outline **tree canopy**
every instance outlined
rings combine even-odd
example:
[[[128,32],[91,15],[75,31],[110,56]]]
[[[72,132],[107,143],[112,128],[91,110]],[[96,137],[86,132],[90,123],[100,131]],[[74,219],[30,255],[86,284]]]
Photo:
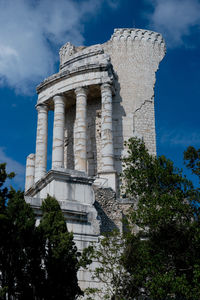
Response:
[[[145,146],[144,141],[133,138],[127,143],[129,156],[124,159],[124,171],[123,175],[125,188],[126,193],[135,199],[136,204],[130,214],[131,225],[138,229],[135,234],[131,233],[127,236],[127,243],[124,254],[124,263],[127,270],[131,275],[132,279],[132,284],[131,288],[136,297],[142,295],[147,298],[154,299],[200,299],[200,234],[200,211],[197,204],[200,200],[198,190],[194,189],[193,184],[184,176],[180,170],[174,167],[173,162],[163,156],[157,157],[150,155]]]
[[[158,157],[150,155],[143,141],[136,138],[132,138],[126,143],[127,151],[127,155],[123,160],[123,171],[122,178],[123,186],[122,193],[132,201],[132,206],[130,209],[128,217],[129,223],[129,232],[125,232],[122,237],[118,237],[125,241],[123,246],[118,253],[112,255],[120,256],[118,260],[118,265],[123,266],[125,271],[121,279],[121,289],[116,287],[116,281],[111,281],[112,291],[116,291],[111,298],[110,294],[106,293],[106,288],[104,294],[105,298],[118,300],[141,299],[163,300],[174,299],[200,299],[200,210],[198,204],[200,203],[199,190],[194,188],[192,183],[183,175],[181,170],[177,169],[174,165],[172,161],[163,156]],[[199,175],[199,150],[191,149],[185,152],[185,159],[188,163],[188,167],[192,168],[193,173]],[[99,269],[102,277],[104,272],[108,271],[107,265],[103,252],[96,253],[101,261]],[[112,253],[113,247],[106,251]],[[114,238],[111,233],[110,242]],[[113,278],[112,272],[109,278]],[[119,275],[117,270],[115,276]],[[101,279],[98,273],[97,277]]]

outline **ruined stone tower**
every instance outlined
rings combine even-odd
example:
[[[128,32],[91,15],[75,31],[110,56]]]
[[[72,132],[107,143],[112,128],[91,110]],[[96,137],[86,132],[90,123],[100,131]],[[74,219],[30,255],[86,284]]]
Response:
[[[36,107],[38,114],[36,149],[35,154],[30,154],[27,159],[26,178],[26,201],[32,205],[39,219],[41,201],[49,194],[58,200],[65,215],[68,229],[74,231],[74,238],[80,250],[92,242],[97,242],[102,228],[102,214],[101,209],[106,217],[112,223],[112,208],[119,217],[120,204],[119,191],[120,184],[119,175],[122,170],[121,157],[125,156],[124,141],[135,135],[144,139],[147,147],[152,154],[156,154],[155,122],[154,113],[154,96],[155,74],[161,61],[165,54],[165,46],[162,36],[158,33],[146,30],[125,28],[127,29],[115,29],[114,33],[108,42],[87,47],[76,47],[70,43],[66,43],[60,50],[60,67],[59,72],[47,78],[37,87],[38,99]],[[54,111],[53,139],[52,152],[52,167],[47,172],[47,140],[48,114],[50,110]],[[87,273],[79,274],[81,287],[87,286],[91,280]],[[106,212],[106,204],[110,208]],[[101,198],[97,191],[101,191]],[[119,222],[114,225],[118,226]]]

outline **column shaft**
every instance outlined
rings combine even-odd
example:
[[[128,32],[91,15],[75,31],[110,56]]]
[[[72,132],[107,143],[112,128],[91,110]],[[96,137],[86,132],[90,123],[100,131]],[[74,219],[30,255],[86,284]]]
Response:
[[[64,100],[65,100],[64,96],[57,95],[53,97],[54,105],[54,116],[53,135],[53,139],[52,160],[52,169],[61,168],[65,167],[64,166],[64,136],[65,108],[65,104]]]
[[[75,123],[74,142],[74,146],[75,166],[75,170],[86,172],[87,172],[87,159],[86,144],[87,138],[86,134],[87,116],[86,117],[87,111],[87,89],[85,88],[78,88],[75,90],[76,96],[76,119]]]
[[[46,173],[47,159],[47,146],[48,116],[48,109],[46,105],[41,104],[36,107],[38,112],[37,131],[36,144],[35,165],[35,182],[36,182],[42,178]]]
[[[102,171],[105,172],[110,171],[114,171],[114,152],[113,143],[112,112],[112,92],[110,84],[106,83],[105,83],[101,85],[101,92],[102,110],[101,131],[101,144],[102,162],[103,168],[102,166]]]
[[[25,192],[31,187],[34,185],[35,168],[35,154],[30,154],[27,158],[26,165],[26,169],[25,186]]]

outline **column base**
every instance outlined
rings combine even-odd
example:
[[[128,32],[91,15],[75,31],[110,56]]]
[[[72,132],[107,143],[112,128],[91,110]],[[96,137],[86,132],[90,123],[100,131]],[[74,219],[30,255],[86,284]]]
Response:
[[[116,193],[117,191],[117,172],[113,170],[109,171],[110,170],[106,171],[102,171],[98,173],[98,177],[95,179],[94,184],[95,185],[104,188],[112,188]]]

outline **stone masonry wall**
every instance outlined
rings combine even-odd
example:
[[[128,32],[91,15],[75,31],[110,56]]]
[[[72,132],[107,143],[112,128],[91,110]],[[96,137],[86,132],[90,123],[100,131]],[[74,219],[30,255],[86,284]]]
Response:
[[[100,218],[100,232],[101,234],[112,231],[113,230],[121,230],[121,219],[122,217],[120,207],[118,204],[115,193],[111,188],[94,188],[95,196],[95,208],[97,209],[99,220]]]
[[[155,131],[155,127],[154,106],[154,101],[144,101],[144,102],[135,112],[133,116],[134,128],[133,133],[140,138],[143,138],[146,146],[151,154],[156,155],[156,146]]]
[[[110,55],[115,75],[114,84],[116,92],[113,98],[113,112],[114,132],[115,167],[119,174],[122,170],[120,158],[126,154],[124,147],[124,141],[135,135],[143,138],[150,152],[155,154],[156,152],[154,109],[154,96],[155,74],[158,69],[159,64],[165,54],[165,45],[161,35],[152,31],[136,29],[128,29],[116,29],[110,41],[109,41],[102,45],[106,53]]]
[[[117,199],[116,194],[111,188],[100,188],[94,187],[95,199],[95,204],[94,204],[98,214],[98,218],[100,219],[100,234],[105,234],[112,231],[113,230],[118,230],[122,233],[126,229],[126,225],[124,221],[128,218],[128,214],[133,202],[121,199]]]

